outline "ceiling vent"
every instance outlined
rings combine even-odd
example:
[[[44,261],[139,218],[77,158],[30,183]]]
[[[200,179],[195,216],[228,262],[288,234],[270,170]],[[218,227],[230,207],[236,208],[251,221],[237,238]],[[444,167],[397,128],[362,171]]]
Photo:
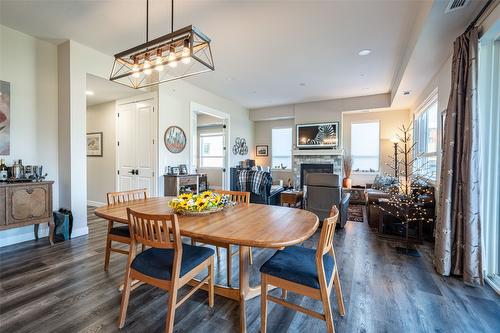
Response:
[[[467,6],[470,2],[470,0],[450,0],[446,8],[445,13],[449,13],[459,9],[461,9]]]

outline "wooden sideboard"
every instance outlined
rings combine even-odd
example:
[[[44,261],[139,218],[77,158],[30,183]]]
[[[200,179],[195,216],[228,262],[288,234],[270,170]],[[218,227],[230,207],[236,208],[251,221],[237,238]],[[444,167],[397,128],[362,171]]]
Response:
[[[188,192],[191,193],[200,193],[207,190],[207,178],[206,174],[193,174],[191,175],[164,175],[164,196],[177,196],[180,194]]]
[[[10,183],[0,183],[0,230],[12,229],[29,225],[34,225],[35,238],[38,239],[38,226],[42,223],[49,223],[49,241],[53,245],[53,234],[54,226],[52,210],[52,181],[44,181],[42,182]]]

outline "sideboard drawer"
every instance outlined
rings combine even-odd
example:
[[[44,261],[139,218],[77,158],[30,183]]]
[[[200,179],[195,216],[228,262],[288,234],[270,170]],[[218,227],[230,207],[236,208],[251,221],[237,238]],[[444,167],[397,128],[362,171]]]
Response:
[[[6,225],[6,193],[5,188],[0,188],[0,226]]]
[[[51,187],[47,184],[30,184],[30,185],[19,187],[13,187],[7,188],[7,224],[14,224],[31,220],[49,218],[51,213]]]
[[[197,180],[198,176],[194,175],[195,176],[185,176],[179,177],[179,185],[182,186],[186,186],[190,185],[197,184]]]

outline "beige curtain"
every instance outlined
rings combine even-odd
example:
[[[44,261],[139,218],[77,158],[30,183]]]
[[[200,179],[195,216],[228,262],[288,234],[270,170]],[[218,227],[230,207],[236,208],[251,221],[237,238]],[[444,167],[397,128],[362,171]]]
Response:
[[[434,264],[438,273],[445,275],[461,275],[465,283],[472,285],[483,285],[481,249],[481,234],[479,210],[479,167],[477,103],[477,68],[478,32],[475,28],[458,37],[454,43],[454,50],[452,66],[452,86],[446,114],[444,136],[442,162],[441,166],[439,212],[436,225],[436,236]]]

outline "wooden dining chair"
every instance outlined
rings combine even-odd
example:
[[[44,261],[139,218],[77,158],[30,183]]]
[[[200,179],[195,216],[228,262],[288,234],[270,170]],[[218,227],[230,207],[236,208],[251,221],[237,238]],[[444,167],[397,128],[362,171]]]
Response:
[[[227,282],[228,286],[231,286],[232,268],[232,256],[238,252],[238,250],[233,252],[231,244],[228,244],[216,242],[199,241],[195,239],[192,239],[192,243],[193,245],[198,242],[216,246],[217,254],[217,259],[220,260],[220,248],[225,248],[227,252]],[[238,204],[249,205],[250,201],[250,192],[227,191],[225,190],[215,190],[214,192],[220,195],[228,196],[230,201],[235,202]],[[250,247],[249,255],[249,259],[251,265],[253,262],[252,249]]]
[[[112,248],[112,241],[130,245],[130,239],[129,226],[121,224],[120,226],[114,227],[114,221],[108,221],[108,225],[106,241],[105,256],[104,271],[108,271],[111,251],[114,252],[128,255],[129,251],[118,248]],[[130,191],[114,192],[107,193],[107,202],[108,206],[134,200],[147,199],[147,189],[143,189],[131,190]]]
[[[317,250],[307,248],[299,246],[292,246],[276,252],[260,269],[261,273],[261,332],[265,333],[267,324],[267,300],[271,301],[289,308],[320,319],[326,321],[327,331],[331,333],[335,331],[333,321],[329,295],[334,284],[340,315],[345,316],[345,310],[340,283],[338,268],[333,247],[333,241],[335,229],[339,213],[337,208],[333,206],[329,216],[324,220]],[[287,291],[304,295],[322,301],[324,313],[319,313],[290,302],[286,301]],[[280,298],[268,295],[268,284],[282,289],[282,297]]]
[[[214,298],[214,249],[182,243],[177,215],[154,215],[139,213],[127,207],[127,213],[131,235],[131,241],[122,295],[119,322],[119,329],[124,327],[131,288],[132,280],[138,280],[162,289],[169,293],[166,321],[166,332],[173,332],[175,310],[200,288],[208,282],[208,298],[209,306],[213,308]],[[181,299],[177,301],[177,291],[207,267],[208,275],[198,283]],[[140,243],[150,248],[136,255],[136,243]]]

